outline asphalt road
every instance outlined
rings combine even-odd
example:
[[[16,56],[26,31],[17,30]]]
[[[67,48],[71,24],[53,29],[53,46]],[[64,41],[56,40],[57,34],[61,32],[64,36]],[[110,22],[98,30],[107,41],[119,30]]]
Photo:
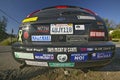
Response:
[[[26,74],[28,73],[31,78],[31,74],[33,78],[34,75],[36,76],[37,74],[41,74],[40,69],[41,71],[41,68],[39,67],[36,68],[34,67],[31,68],[31,67],[25,69],[21,71],[19,71],[19,68],[20,64],[15,61],[12,56],[11,47],[12,46],[0,46],[0,75],[0,80],[3,80],[3,78],[1,78],[1,74],[2,76],[6,76],[4,77],[6,80],[13,80],[11,79],[6,78],[8,79],[6,79],[5,77],[11,73],[9,72],[12,71],[15,73],[13,74],[17,74],[21,75],[21,74],[25,75]],[[105,72],[103,71],[112,72],[110,71],[115,72],[120,72],[120,43],[115,43],[116,45],[116,53],[114,58],[112,62],[108,65],[99,70],[100,71],[102,71]],[[46,73],[48,72],[44,71],[44,68],[43,70],[42,68],[42,73],[43,71],[46,72]],[[36,73],[34,74],[35,75],[29,73]],[[15,71],[17,71],[17,73],[13,71],[17,70]],[[7,71],[7,75],[5,75],[6,73]],[[4,72],[4,74],[2,73],[1,72]],[[10,75],[9,77],[11,78]],[[39,69],[39,73],[38,71]],[[22,73],[26,73],[24,74]]]
[[[15,61],[12,56],[11,47],[12,46],[0,46],[0,70],[4,70],[15,69],[19,68],[19,66],[20,64]]]

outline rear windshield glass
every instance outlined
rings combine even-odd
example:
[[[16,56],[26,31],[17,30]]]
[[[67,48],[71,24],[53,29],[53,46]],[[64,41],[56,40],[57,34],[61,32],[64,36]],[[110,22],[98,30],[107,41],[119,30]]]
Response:
[[[79,9],[51,9],[49,10],[43,10],[42,12],[42,10],[39,12],[34,14],[34,16],[44,17],[43,16],[45,17],[56,16],[67,16],[71,15],[69,16],[74,15],[92,15]]]

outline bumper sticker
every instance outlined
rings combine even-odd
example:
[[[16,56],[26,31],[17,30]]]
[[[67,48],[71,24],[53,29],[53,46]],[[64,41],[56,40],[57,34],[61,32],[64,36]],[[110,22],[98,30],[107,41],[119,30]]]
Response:
[[[51,36],[49,35],[32,35],[31,39],[33,40],[31,41],[51,41]]]
[[[93,53],[92,56],[93,61],[94,60],[99,59],[103,59],[112,57],[112,52],[100,52],[98,53]]]
[[[57,60],[60,62],[64,62],[67,61],[68,57],[66,54],[58,54],[57,56]]]
[[[40,66],[48,66],[47,62],[43,62],[31,61],[25,60],[27,61],[25,61],[27,65],[31,65]]]
[[[34,21],[37,21],[38,17],[32,17],[30,18],[24,19],[22,22],[22,23]]]
[[[52,54],[47,54],[36,53],[34,54],[35,58],[35,59],[44,60],[54,60],[54,55]]]
[[[75,25],[75,30],[85,30],[85,25]]]
[[[74,67],[75,65],[75,63],[49,63],[49,66],[52,67]]]
[[[86,53],[82,53],[84,54],[71,54],[71,61],[74,62],[78,62],[87,61],[88,59],[88,54]]]
[[[63,48],[59,47],[57,48],[47,48],[47,51],[50,52],[77,52],[77,47],[61,47]]]
[[[78,15],[77,18],[80,19],[86,19],[91,20],[95,20],[97,19],[93,16],[84,16]]]
[[[14,52],[14,54],[16,58],[29,59],[34,59],[33,53],[28,53],[18,52]]]

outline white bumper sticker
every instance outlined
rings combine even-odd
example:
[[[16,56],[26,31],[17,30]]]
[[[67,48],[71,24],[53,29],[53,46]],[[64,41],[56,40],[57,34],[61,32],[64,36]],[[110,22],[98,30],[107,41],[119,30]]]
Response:
[[[85,25],[75,25],[75,30],[85,30]]]
[[[78,15],[77,18],[80,19],[86,19],[91,20],[95,20],[97,19],[93,16],[84,16]]]
[[[27,65],[31,65],[40,66],[48,66],[47,62],[43,62],[31,61],[25,60],[27,61],[25,61]]]
[[[33,53],[28,53],[18,52],[14,52],[14,54],[16,58],[29,59],[34,59]]]

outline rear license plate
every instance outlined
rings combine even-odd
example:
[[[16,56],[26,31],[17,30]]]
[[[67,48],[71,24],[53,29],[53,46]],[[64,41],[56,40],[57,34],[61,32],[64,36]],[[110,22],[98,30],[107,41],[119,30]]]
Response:
[[[93,60],[97,59],[101,59],[110,58],[112,56],[112,52],[102,52],[98,53],[94,53],[92,54],[92,58]]]
[[[87,61],[88,59],[88,54],[86,53],[82,53],[84,54],[71,54],[71,61],[74,62],[78,62]]]
[[[51,41],[51,36],[49,35],[32,35],[31,38],[32,41]]]
[[[73,24],[51,24],[50,27],[51,25],[50,34],[73,34]]]

